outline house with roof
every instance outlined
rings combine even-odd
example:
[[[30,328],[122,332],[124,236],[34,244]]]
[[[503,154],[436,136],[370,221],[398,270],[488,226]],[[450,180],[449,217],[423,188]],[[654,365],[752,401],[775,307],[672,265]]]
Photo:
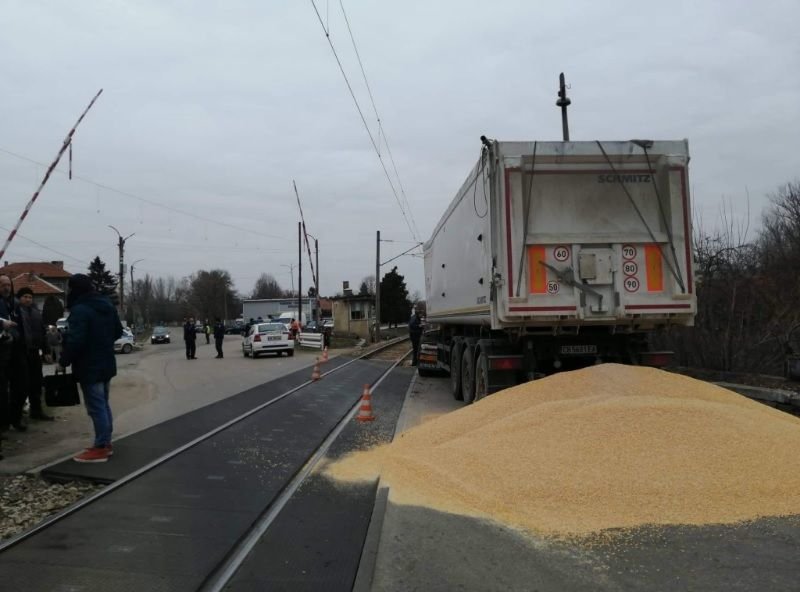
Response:
[[[343,282],[343,294],[331,298],[334,321],[334,332],[340,334],[354,334],[365,339],[371,339],[371,329],[374,324],[375,316],[375,295],[356,295],[349,287],[349,282]]]
[[[36,262],[20,262],[10,263],[6,261],[0,269],[0,274],[5,274],[11,277],[15,292],[24,287],[30,288],[34,295],[34,302],[40,310],[44,311],[46,303],[50,300],[49,308],[55,305],[54,300],[58,302],[58,309],[63,311],[67,288],[67,283],[72,274],[64,269],[64,261]]]

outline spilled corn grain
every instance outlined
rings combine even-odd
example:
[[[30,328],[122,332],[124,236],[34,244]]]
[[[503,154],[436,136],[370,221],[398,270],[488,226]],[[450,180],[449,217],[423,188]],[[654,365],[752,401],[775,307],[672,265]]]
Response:
[[[420,505],[447,512],[488,518],[540,534],[584,535],[610,528],[625,528],[648,524],[692,524],[733,523],[765,516],[796,514],[800,503],[800,420],[708,383],[654,369],[607,364],[539,380],[502,391],[478,403],[409,430],[391,444],[350,456],[326,469],[332,478],[348,481],[380,476],[391,488],[393,502]]]

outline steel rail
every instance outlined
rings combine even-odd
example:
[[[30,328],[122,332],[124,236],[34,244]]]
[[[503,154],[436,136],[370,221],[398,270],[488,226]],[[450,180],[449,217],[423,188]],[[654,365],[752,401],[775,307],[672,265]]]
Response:
[[[27,530],[22,532],[7,540],[0,543],[0,554],[12,547],[24,541],[47,528],[136,479],[144,474],[193,447],[251,416],[269,406],[316,382],[309,380],[253,408],[161,456],[89,496],[78,501]],[[320,378],[336,372],[354,363],[400,343],[409,337],[400,337],[389,341],[381,346],[335,368],[321,374]]]
[[[220,592],[224,589],[247,558],[252,550],[295,493],[329,449],[360,408],[360,398],[333,429],[305,464],[284,488],[275,500],[240,539],[228,555],[218,566],[198,589],[198,592]],[[370,395],[380,384],[412,351],[409,350],[379,377],[369,390]]]

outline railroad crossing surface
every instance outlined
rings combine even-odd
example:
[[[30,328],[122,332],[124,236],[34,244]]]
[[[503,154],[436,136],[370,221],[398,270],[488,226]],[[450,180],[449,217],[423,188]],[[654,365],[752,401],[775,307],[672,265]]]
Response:
[[[396,367],[389,360],[334,358],[324,367],[322,380],[310,384],[308,367],[116,441],[114,461],[101,465],[55,464],[44,471],[51,480],[89,479],[110,484],[95,501],[0,552],[4,587],[17,590],[242,590],[336,590],[374,591],[439,590],[514,591],[797,590],[800,573],[796,558],[800,542],[800,518],[767,518],[736,526],[638,528],[613,542],[601,537],[580,541],[556,541],[533,537],[491,521],[393,503],[390,490],[377,481],[349,484],[334,483],[317,469],[350,452],[386,443],[406,430],[464,405],[452,399],[447,378],[418,378],[412,368]],[[373,385],[374,421],[361,423],[354,420],[364,382]]]

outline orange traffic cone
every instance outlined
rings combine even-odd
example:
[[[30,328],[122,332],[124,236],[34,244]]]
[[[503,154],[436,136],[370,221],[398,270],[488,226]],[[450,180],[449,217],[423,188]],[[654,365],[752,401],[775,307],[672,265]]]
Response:
[[[329,358],[328,352],[328,348],[326,345],[323,350],[322,361],[323,362],[327,362]]]
[[[320,379],[320,375],[319,358],[316,358],[315,364],[313,370],[311,378],[312,381],[316,381]]]
[[[368,384],[365,384],[361,400],[361,405],[356,419],[360,422],[374,421],[376,419],[372,411],[370,390]]]

